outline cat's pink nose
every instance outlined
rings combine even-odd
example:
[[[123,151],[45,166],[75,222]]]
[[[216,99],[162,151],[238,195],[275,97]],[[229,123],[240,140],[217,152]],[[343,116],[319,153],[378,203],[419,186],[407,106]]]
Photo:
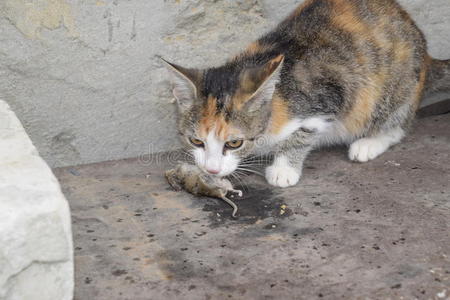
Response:
[[[207,172],[213,175],[216,175],[220,173],[220,170],[212,169],[207,169]]]

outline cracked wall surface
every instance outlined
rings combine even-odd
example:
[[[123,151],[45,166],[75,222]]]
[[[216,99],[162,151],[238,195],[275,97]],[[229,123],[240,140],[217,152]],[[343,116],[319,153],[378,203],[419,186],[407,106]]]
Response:
[[[165,70],[155,56],[159,55],[185,66],[202,67],[220,64],[277,23],[302,1],[286,0],[279,1],[263,0],[174,0],[158,1],[120,0],[4,0],[0,4],[0,94],[16,112],[39,151],[51,166],[62,166],[140,156],[148,153],[170,150],[178,147],[175,125],[175,117]],[[428,36],[431,55],[442,58],[450,58],[450,2],[446,0],[400,0]]]

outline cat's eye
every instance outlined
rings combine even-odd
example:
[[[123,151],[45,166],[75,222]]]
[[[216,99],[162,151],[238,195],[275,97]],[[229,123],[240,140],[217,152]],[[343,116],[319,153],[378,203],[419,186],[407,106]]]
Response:
[[[194,138],[190,137],[192,138],[189,138],[189,141],[192,142],[190,143],[196,147],[204,147],[204,142],[198,139]]]
[[[224,144],[226,149],[235,150],[241,148],[244,142],[243,140],[232,140],[234,141],[230,141]]]

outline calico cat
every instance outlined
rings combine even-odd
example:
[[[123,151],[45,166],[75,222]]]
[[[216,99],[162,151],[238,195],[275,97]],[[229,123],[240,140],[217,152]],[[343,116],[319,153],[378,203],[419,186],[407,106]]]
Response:
[[[254,42],[242,53],[228,61],[225,65],[204,70],[190,69],[166,62],[174,84],[173,93],[179,106],[179,131],[184,142],[191,150],[198,166],[205,172],[221,177],[229,175],[238,170],[246,157],[263,150],[274,154],[273,164],[266,169],[265,177],[272,186],[287,187],[297,184],[301,176],[303,161],[311,150],[323,145],[349,144],[349,157],[352,161],[365,162],[374,159],[403,138],[411,123],[424,93],[450,90],[450,61],[433,60],[428,54],[425,38],[408,14],[393,0],[307,0],[273,30]]]

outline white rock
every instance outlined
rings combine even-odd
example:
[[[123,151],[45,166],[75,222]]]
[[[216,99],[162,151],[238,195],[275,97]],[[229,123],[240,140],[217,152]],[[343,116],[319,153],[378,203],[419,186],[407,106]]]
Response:
[[[42,160],[19,121],[6,103],[0,100],[0,299],[11,300],[64,300],[73,298],[73,262],[72,239],[69,207],[57,181],[47,164]]]

